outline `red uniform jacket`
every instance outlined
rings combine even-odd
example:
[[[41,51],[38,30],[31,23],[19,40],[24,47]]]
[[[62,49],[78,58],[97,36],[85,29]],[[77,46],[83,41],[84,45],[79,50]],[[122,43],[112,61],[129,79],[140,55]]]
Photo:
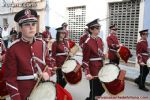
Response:
[[[36,62],[31,62],[34,60],[31,58],[35,57],[40,59],[43,63],[46,62],[46,64],[50,67],[51,67],[52,67],[51,62],[51,60],[49,56],[48,51],[45,45],[46,45],[44,41],[37,39],[36,38],[32,44],[31,42],[31,44],[22,38],[13,42],[9,49],[7,50],[6,55],[6,66],[5,75],[6,85],[9,93],[11,97],[11,100],[26,100],[34,86],[36,82],[37,81],[33,79],[25,80],[21,80],[17,78],[20,76],[26,76],[33,75],[38,72],[37,67],[34,66],[37,64],[38,64],[42,71],[44,70],[45,66],[40,62],[36,60],[34,61]],[[49,67],[49,70],[47,71],[50,71],[50,69]]]
[[[87,38],[91,36],[90,35],[88,32],[86,32],[82,35],[81,36],[79,41],[79,45],[82,49],[83,47],[83,46]]]
[[[99,71],[103,65],[103,56],[104,58],[103,49],[103,43],[101,38],[99,37],[98,37],[94,39],[94,38],[90,36],[85,42],[84,46],[83,47],[83,66],[85,69],[86,76],[88,74],[94,75],[92,76],[97,76]]]
[[[57,67],[61,67],[66,59],[67,55],[68,57],[69,46],[68,41],[64,41],[58,42],[55,41],[52,45],[52,56],[56,61],[56,65]]]
[[[115,36],[117,35],[111,34],[110,33],[108,37],[107,37],[108,51],[108,58],[111,60],[113,60],[117,58],[118,60],[119,58],[117,55],[117,51],[119,47],[119,42],[117,37]]]
[[[143,63],[147,64],[146,63],[149,57],[148,54],[148,44],[147,40],[140,39],[137,44],[136,49],[136,53],[138,61],[139,64],[143,62]]]
[[[52,39],[51,33],[46,31],[45,30],[42,34],[42,38],[46,41],[48,40],[45,40],[49,38]]]

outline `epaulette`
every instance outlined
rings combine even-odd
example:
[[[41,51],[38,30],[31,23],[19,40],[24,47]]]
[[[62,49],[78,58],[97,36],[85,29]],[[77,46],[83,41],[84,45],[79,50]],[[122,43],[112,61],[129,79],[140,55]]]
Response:
[[[16,39],[18,40],[13,41],[8,48],[12,47],[12,46],[20,41],[20,39]]]

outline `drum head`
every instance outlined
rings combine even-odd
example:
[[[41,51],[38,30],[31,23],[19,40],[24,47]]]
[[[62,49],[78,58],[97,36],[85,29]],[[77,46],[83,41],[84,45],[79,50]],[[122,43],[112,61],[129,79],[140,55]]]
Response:
[[[65,73],[68,73],[74,70],[77,65],[77,64],[76,60],[68,60],[65,62],[64,63],[62,67],[62,71]]]
[[[147,67],[150,67],[150,57],[147,61]]]
[[[107,64],[109,65],[104,65],[101,69],[98,74],[99,79],[103,82],[111,82],[116,79],[117,79],[117,78],[119,74],[119,69],[116,65],[112,64]]]
[[[30,95],[29,100],[55,100],[56,98],[56,91],[55,84],[54,84],[50,82],[43,82],[45,83],[40,83],[39,86],[34,90],[36,91],[32,91],[34,92]]]
[[[82,65],[83,55],[81,52],[77,52],[74,56],[71,57],[71,59],[76,59],[74,60],[78,61],[79,64]]]

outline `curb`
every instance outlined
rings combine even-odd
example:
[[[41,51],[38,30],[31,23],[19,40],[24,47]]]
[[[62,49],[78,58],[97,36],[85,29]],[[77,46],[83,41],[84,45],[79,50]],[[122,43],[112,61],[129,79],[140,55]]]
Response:
[[[133,82],[134,82],[134,79],[129,77],[125,77],[125,81],[126,80]],[[145,82],[146,87],[147,86],[150,86],[150,83],[149,82]]]

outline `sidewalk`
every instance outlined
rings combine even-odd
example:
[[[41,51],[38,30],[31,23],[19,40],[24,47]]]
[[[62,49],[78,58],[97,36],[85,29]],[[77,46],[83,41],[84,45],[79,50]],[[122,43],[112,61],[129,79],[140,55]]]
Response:
[[[134,79],[138,77],[140,72],[139,68],[137,67],[129,66],[122,64],[120,64],[120,68],[126,70],[126,79],[134,82]],[[150,86],[150,73],[149,73],[146,79],[146,85]]]
[[[134,82],[135,78],[137,78],[139,75],[140,71],[138,67],[136,67],[132,64],[128,63],[126,64],[122,62],[120,62],[119,67],[122,69],[126,70],[126,77],[125,75],[126,80],[128,80]],[[82,64],[82,53],[81,52],[77,52],[76,57],[74,58],[78,59],[79,63]],[[150,86],[150,73],[149,73],[146,79],[146,85]],[[109,62],[107,60],[104,62]]]

